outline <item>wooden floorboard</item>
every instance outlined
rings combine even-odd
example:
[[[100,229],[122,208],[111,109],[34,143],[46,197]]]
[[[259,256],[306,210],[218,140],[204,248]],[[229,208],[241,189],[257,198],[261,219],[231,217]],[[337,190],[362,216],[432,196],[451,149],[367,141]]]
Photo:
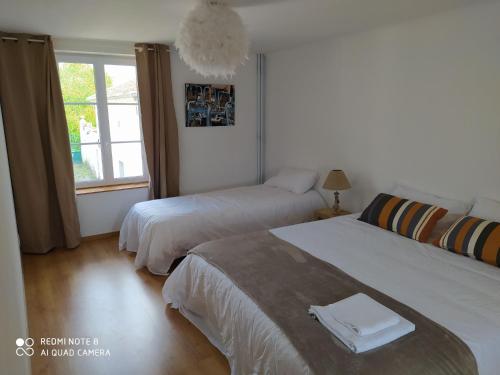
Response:
[[[84,242],[79,248],[71,250],[57,250],[45,255],[23,255],[23,263],[30,336],[35,339],[35,354],[32,358],[33,374],[69,375],[106,374],[229,374],[229,368],[225,358],[200,332],[175,310],[166,307],[161,296],[161,289],[166,278],[152,275],[145,270],[135,271],[132,254],[118,251],[117,236],[114,237]],[[110,350],[110,357],[42,357],[39,351],[44,348],[53,349],[84,348],[68,346],[39,346],[40,338],[61,338],[65,337],[96,337],[99,341],[99,348]]]

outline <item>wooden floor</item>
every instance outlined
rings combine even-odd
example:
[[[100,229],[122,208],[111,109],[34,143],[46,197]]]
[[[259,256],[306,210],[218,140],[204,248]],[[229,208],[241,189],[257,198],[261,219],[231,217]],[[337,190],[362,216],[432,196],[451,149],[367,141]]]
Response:
[[[161,297],[161,290],[166,277],[153,276],[145,270],[135,271],[132,254],[118,251],[117,237],[84,242],[77,250],[56,250],[46,255],[23,255],[23,265],[29,322],[29,333],[35,340],[35,354],[32,358],[33,374],[62,374],[66,375],[81,374],[229,374],[229,368],[225,358],[200,332],[176,311],[166,307]],[[56,346],[39,346],[40,338],[61,338],[66,337],[94,337],[99,340],[98,347],[110,351],[110,357],[44,357],[40,355],[41,349],[77,349],[86,347]]]

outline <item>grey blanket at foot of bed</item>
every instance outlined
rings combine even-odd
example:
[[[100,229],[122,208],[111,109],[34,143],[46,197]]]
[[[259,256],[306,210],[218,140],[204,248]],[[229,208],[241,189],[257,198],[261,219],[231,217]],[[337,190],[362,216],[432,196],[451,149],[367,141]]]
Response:
[[[256,303],[259,307],[283,332],[315,374],[435,374],[477,374],[477,365],[474,357],[468,346],[452,333],[411,308],[356,280],[339,269],[276,237],[269,232],[263,231],[210,242],[200,245],[191,251],[219,269]],[[318,322],[312,319],[308,313],[309,305],[327,305],[360,292],[364,293],[415,324],[416,328],[414,332],[386,345],[361,354],[354,354]]]

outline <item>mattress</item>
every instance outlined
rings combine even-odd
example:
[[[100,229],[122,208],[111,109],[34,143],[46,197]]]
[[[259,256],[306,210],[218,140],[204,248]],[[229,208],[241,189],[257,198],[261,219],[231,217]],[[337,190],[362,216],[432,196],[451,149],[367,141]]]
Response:
[[[349,275],[407,305],[454,333],[470,348],[476,359],[480,374],[496,374],[499,367],[500,327],[500,269],[435,247],[429,244],[423,244],[356,220],[356,214],[333,219],[270,230],[274,235],[341,269]],[[228,358],[233,374],[265,373],[274,374],[301,374],[310,372],[304,361],[275,323],[266,316],[253,301],[234,285],[223,273],[195,255],[189,255],[172,274],[166,282],[163,291],[165,302],[177,308],[205,334]]]
[[[233,235],[279,227],[304,222],[312,219],[315,210],[325,206],[325,202],[318,192],[311,190],[303,194],[296,194],[279,188],[262,185],[257,185],[216,191],[207,193],[142,202],[135,204],[125,217],[120,232],[119,249],[137,252],[135,264],[138,268],[146,266],[151,273],[163,275],[167,274],[174,260],[186,254],[188,250],[204,242]]]

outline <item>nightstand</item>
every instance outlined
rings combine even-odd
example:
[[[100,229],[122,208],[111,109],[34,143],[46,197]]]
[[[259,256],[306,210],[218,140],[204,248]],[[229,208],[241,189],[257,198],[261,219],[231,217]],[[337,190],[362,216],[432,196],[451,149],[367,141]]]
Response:
[[[332,218],[340,216],[347,215],[351,214],[351,212],[344,210],[340,210],[339,212],[335,212],[332,208],[323,208],[315,211],[314,214],[315,219],[320,220]]]

